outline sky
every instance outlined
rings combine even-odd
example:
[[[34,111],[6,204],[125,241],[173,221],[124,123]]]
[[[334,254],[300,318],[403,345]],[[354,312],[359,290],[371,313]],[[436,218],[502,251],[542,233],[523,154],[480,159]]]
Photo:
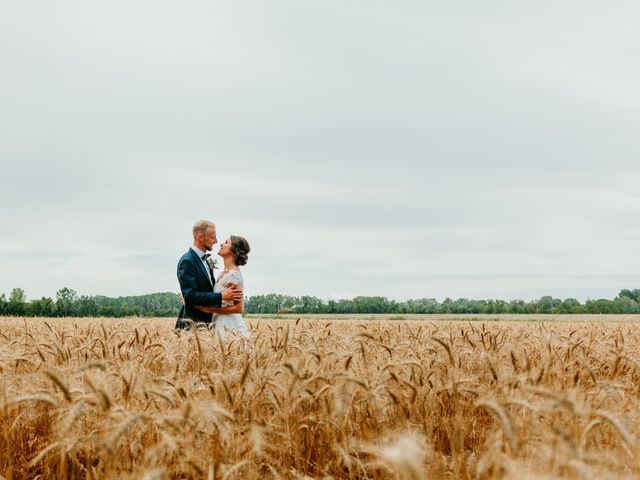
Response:
[[[0,294],[21,287],[30,299],[51,296],[64,286],[81,294],[119,296],[179,290],[175,264],[191,243],[191,226],[199,218],[215,221],[221,241],[233,234],[245,236],[253,249],[243,270],[247,295],[277,293],[334,299],[375,294],[398,300],[414,298],[475,298],[534,299],[546,294],[562,298],[613,298],[621,288],[640,288],[640,136],[640,4],[634,1],[568,0],[512,1],[333,1],[102,1],[4,2],[0,26]]]

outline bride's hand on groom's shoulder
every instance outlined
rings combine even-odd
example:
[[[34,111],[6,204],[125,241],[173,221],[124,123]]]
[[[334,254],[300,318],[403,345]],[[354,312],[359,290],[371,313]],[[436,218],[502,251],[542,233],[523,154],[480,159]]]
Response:
[[[181,304],[184,305],[185,305],[185,302],[183,294],[180,294],[180,295],[179,299]]]

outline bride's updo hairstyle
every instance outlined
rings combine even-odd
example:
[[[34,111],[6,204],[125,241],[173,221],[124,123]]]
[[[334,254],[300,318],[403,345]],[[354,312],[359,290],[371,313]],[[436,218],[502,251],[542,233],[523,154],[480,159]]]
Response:
[[[250,251],[250,247],[246,239],[240,236],[230,235],[231,245],[231,250],[234,255],[234,260],[236,265],[241,266],[246,264],[248,259],[248,254]]]

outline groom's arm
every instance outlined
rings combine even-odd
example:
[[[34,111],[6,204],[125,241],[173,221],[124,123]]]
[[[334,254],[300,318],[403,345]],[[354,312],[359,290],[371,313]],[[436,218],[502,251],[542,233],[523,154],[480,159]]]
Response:
[[[197,291],[196,264],[186,259],[179,261],[177,274],[181,289],[183,295],[186,303],[193,306],[198,305],[217,307],[222,306],[222,293]]]

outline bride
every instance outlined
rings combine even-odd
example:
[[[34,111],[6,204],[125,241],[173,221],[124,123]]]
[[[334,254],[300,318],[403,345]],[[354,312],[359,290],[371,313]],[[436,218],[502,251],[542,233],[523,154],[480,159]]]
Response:
[[[217,278],[214,288],[214,292],[222,292],[233,284],[237,284],[241,290],[244,290],[243,279],[239,266],[246,265],[250,246],[245,238],[232,235],[221,247],[218,253],[224,260],[224,269]],[[222,308],[198,306],[197,308],[205,312],[214,314],[213,322],[221,338],[226,338],[229,332],[233,332],[247,338],[251,336],[242,315],[244,308],[244,300],[237,302],[222,302]]]

